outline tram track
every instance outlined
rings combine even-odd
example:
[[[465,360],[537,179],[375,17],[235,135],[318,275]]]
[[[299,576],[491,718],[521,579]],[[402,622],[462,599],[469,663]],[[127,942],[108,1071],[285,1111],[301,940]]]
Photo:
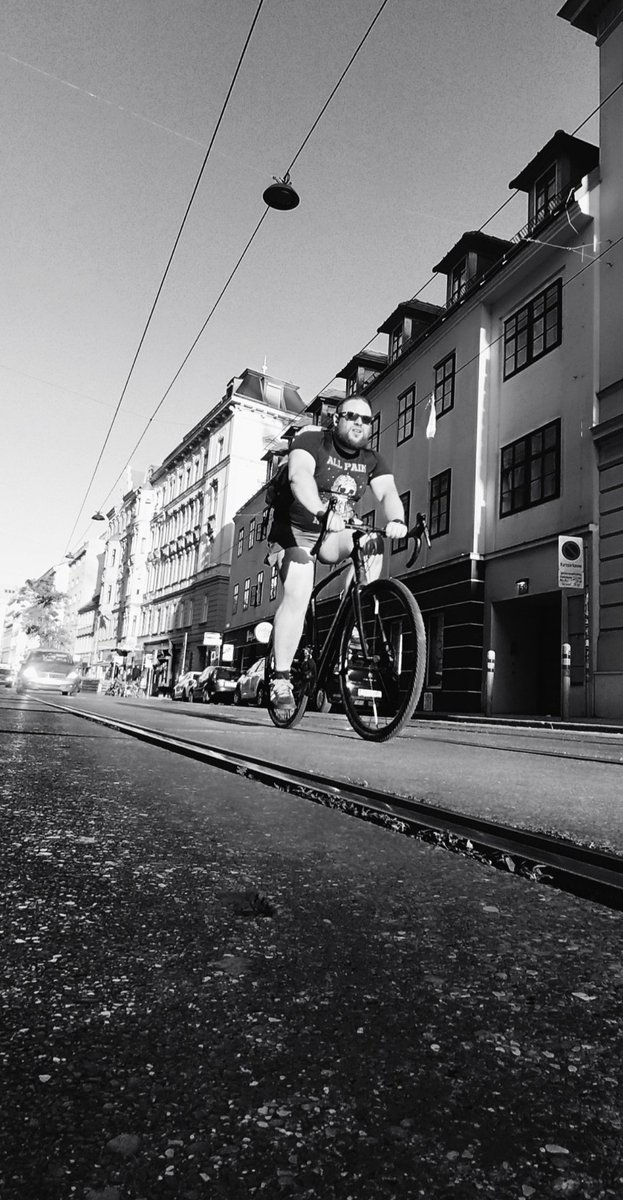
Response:
[[[117,718],[46,701],[50,708],[116,731],[158,748],[346,813],[480,861],[528,880],[541,883],[623,912],[623,857],[579,844],[564,838],[514,827],[477,817],[319,773],[269,761],[250,755],[171,734]]]

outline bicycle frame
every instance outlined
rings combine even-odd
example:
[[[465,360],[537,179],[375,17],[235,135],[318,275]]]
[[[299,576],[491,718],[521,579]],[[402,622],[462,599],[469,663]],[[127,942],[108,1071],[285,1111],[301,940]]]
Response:
[[[368,660],[368,655],[362,623],[360,589],[365,584],[362,579],[363,567],[363,557],[360,544],[362,538],[371,532],[383,532],[364,528],[353,530],[353,547],[348,561],[341,564],[315,585],[312,591],[308,612],[311,619],[311,654],[316,667],[316,677],[314,687],[318,689],[323,688],[337,656],[338,650],[338,641],[342,631],[342,617],[353,599],[356,623],[360,636],[364,660]],[[321,646],[318,633],[317,612],[317,597],[326,589],[328,585],[352,564],[354,571],[353,575],[341,598],[329,629]]]

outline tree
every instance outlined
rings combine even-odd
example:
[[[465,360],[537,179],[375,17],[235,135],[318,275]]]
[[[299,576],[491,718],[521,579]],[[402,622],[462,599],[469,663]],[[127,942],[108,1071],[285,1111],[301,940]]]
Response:
[[[31,637],[37,637],[42,648],[65,650],[71,650],[75,632],[67,625],[67,596],[55,588],[53,580],[48,574],[36,580],[27,580],[25,585],[18,590],[18,602],[22,626],[26,634]]]

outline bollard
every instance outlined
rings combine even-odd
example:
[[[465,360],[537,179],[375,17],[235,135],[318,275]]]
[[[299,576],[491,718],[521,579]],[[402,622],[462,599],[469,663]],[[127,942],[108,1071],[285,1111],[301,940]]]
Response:
[[[495,668],[495,651],[489,650],[487,654],[486,692],[485,693],[485,716],[492,716],[493,691]]]
[[[563,643],[561,649],[561,715],[563,720],[568,719],[569,713],[570,677],[570,671],[571,647],[569,643]]]

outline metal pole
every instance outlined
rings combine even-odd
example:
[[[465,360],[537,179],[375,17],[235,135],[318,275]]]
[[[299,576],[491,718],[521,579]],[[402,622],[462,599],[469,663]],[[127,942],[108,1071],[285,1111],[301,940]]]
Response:
[[[489,650],[487,653],[487,660],[485,700],[485,716],[492,716],[493,700],[493,693],[495,669],[495,651]]]
[[[561,714],[563,721],[569,718],[570,671],[571,647],[569,643],[563,643],[561,657]]]

